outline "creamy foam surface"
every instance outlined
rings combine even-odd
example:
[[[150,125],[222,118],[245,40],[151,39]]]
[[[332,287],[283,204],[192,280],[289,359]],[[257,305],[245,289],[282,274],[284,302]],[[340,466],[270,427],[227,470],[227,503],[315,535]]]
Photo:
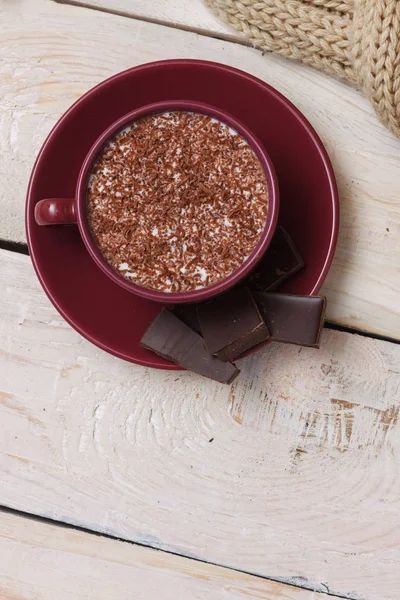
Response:
[[[106,259],[122,276],[141,286],[165,292],[189,291],[209,286],[229,275],[245,261],[257,245],[265,225],[268,209],[268,194],[264,171],[256,155],[241,135],[221,122],[201,114],[180,111],[158,114],[143,118],[120,132],[104,149],[95,164],[89,181],[87,197],[87,215],[90,229],[99,249]]]

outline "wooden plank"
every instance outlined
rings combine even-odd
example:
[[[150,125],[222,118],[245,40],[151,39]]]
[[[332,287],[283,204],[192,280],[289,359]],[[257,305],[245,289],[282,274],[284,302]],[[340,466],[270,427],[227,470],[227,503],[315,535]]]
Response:
[[[0,204],[2,211],[0,238],[17,241],[25,240],[23,216],[25,190],[33,160],[50,128],[72,102],[94,84],[124,68],[152,60],[185,56],[224,62],[243,69],[266,80],[279,89],[298,105],[322,136],[328,147],[337,175],[341,196],[342,218],[338,249],[325,289],[329,299],[328,317],[338,323],[400,339],[400,318],[398,298],[400,293],[400,204],[397,199],[400,177],[400,143],[378,123],[371,107],[356,91],[317,72],[273,56],[264,57],[256,50],[190,33],[91,10],[49,2],[24,0],[17,3],[7,3],[2,6],[3,23],[0,32],[0,57],[3,67],[0,83],[0,141],[3,159],[0,163]]]
[[[174,552],[340,596],[373,600],[394,600],[400,586],[400,479],[397,474],[400,457],[400,345],[325,329],[320,351],[276,344],[240,363],[242,373],[232,387],[208,381],[189,373],[154,371],[117,360],[86,342],[61,319],[42,292],[27,257],[0,250],[0,504],[82,526]]]
[[[213,12],[207,8],[203,0],[151,0],[151,3],[147,0],[55,0],[63,3],[96,8],[131,17],[156,23],[163,24],[213,36],[228,40],[246,43],[244,36],[215,16]]]
[[[196,599],[203,598],[219,600],[222,596],[228,600],[252,599],[279,600],[336,600],[333,597],[263,579],[224,568],[184,558],[147,548],[89,534],[81,531],[40,522],[21,516],[0,511],[0,597],[4,600],[26,600],[36,598],[43,600],[76,600],[80,599],[101,600],[157,600]]]

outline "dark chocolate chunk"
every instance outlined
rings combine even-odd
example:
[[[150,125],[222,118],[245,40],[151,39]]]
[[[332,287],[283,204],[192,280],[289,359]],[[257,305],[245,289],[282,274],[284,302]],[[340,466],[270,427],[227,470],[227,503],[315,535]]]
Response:
[[[140,345],[147,349],[152,351],[166,359],[172,361],[182,367],[209,378],[224,383],[231,383],[240,372],[232,363],[224,362],[209,354],[203,339],[170,311],[164,308],[150,325],[141,340]]]
[[[196,332],[200,334],[201,332],[197,313],[197,309],[195,304],[182,304],[174,307],[172,312],[182,321],[192,329]]]
[[[276,290],[291,276],[298,272],[304,266],[304,262],[293,242],[291,238],[284,228],[278,227],[270,244],[264,256],[258,264],[255,271],[251,276],[249,280],[250,287],[263,292]]]
[[[268,339],[269,333],[255,301],[247,288],[237,288],[197,307],[197,312],[202,334],[209,352],[224,361],[232,361],[249,349]]]
[[[254,297],[260,309],[262,315],[270,333],[270,340],[318,348],[319,346],[321,332],[323,327],[326,307],[326,298],[317,296],[304,296],[274,293],[266,293],[254,292]]]

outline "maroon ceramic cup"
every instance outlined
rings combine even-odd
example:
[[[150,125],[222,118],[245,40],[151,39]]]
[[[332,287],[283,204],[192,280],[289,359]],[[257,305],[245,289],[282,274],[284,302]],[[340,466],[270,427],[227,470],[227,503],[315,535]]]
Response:
[[[74,198],[49,198],[41,200],[35,205],[35,220],[38,225],[77,225],[87,250],[100,269],[114,282],[130,292],[150,300],[167,304],[199,302],[220,294],[236,285],[250,274],[267,249],[272,238],[277,222],[279,210],[279,193],[277,179],[273,165],[266,151],[255,135],[242,123],[224,111],[203,103],[191,101],[164,101],[143,106],[125,115],[109,127],[95,142],[84,160],[78,178]],[[265,173],[268,192],[268,212],[264,229],[257,245],[246,261],[224,279],[210,286],[187,292],[168,293],[140,286],[126,279],[109,264],[99,250],[90,232],[87,220],[86,209],[88,183],[95,161],[109,141],[132,122],[148,115],[173,111],[186,111],[204,114],[216,119],[232,128],[244,138],[255,153]]]

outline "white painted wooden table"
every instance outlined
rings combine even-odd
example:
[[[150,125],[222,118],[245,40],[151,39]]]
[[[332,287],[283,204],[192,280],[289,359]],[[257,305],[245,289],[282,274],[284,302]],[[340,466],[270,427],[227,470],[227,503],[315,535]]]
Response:
[[[400,594],[400,143],[377,122],[372,109],[356,90],[309,69],[257,51],[212,16],[199,0],[85,0],[63,4],[48,0],[0,0],[0,240],[0,578],[0,600],[140,599],[251,598],[301,600],[348,598],[355,600],[399,600]],[[33,160],[50,128],[73,101],[100,80],[133,65],[169,57],[205,58],[237,66],[273,84],[302,110],[323,138],[334,164],[341,195],[342,220],[337,255],[325,286],[329,322],[364,332],[363,336],[326,327],[320,351],[275,345],[241,363],[242,375],[230,388],[184,373],[152,371],[119,361],[86,342],[61,319],[41,289],[24,250],[24,195]]]

